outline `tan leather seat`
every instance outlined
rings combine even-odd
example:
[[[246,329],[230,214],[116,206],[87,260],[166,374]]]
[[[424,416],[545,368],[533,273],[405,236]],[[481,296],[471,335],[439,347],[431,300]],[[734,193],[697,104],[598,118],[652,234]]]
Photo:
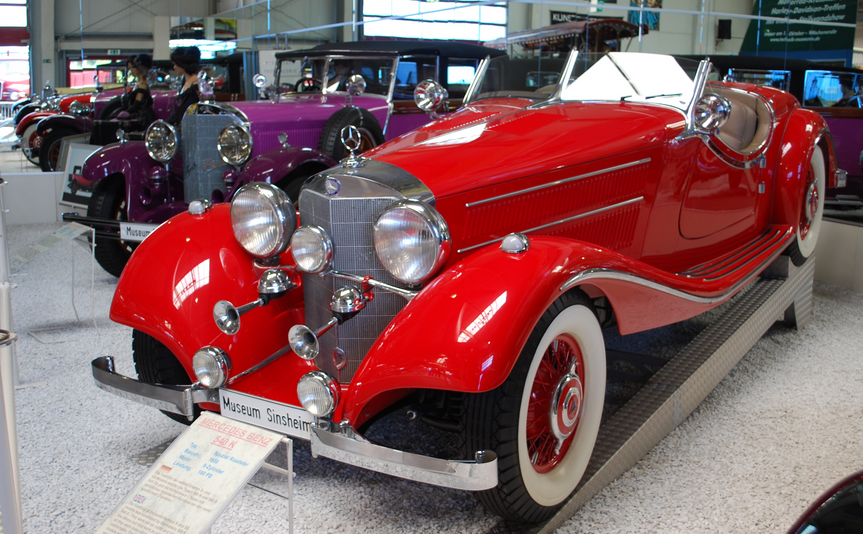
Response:
[[[723,88],[715,88],[718,93],[728,98],[732,105],[731,113],[727,122],[720,130],[719,135],[723,142],[735,151],[746,154],[758,149],[769,135],[771,124],[771,115],[769,109],[762,99],[754,95],[730,90]]]

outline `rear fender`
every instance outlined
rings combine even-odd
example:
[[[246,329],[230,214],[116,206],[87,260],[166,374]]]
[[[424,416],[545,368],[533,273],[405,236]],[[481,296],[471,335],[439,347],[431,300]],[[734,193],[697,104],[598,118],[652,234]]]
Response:
[[[835,179],[836,162],[832,139],[823,118],[815,112],[804,109],[796,109],[790,117],[780,145],[780,153],[775,182],[775,193],[773,199],[773,222],[777,224],[792,225],[796,231],[799,221],[803,190],[807,179],[809,164],[814,149],[824,150],[825,160],[828,166],[827,172],[828,188],[835,187]]]
[[[621,333],[628,333],[664,325],[695,316],[731,297],[683,299],[683,292],[704,290],[721,291],[719,287],[707,288],[639,262],[615,252],[581,242],[555,237],[531,237],[529,250],[521,254],[506,254],[494,244],[472,255],[440,275],[408,304],[385,329],[362,362],[342,403],[343,418],[359,425],[368,418],[376,397],[399,388],[416,388],[468,392],[485,392],[500,386],[509,374],[536,323],[552,302],[565,292],[578,288],[592,298],[607,296],[614,310]],[[570,282],[584,273],[597,274],[581,285]],[[601,272],[634,274],[625,281]],[[678,291],[664,290],[673,283]]]
[[[60,127],[67,128],[78,133],[90,133],[93,129],[93,119],[81,115],[61,114],[45,117],[38,124],[37,131],[44,132]]]
[[[314,149],[290,146],[280,148],[255,157],[244,167],[236,184],[234,190],[248,183],[259,182],[276,183],[287,176],[304,168],[309,170],[309,176],[337,165],[336,161],[324,154]]]
[[[228,204],[220,204],[199,217],[183,213],[167,221],[144,240],[131,257],[118,282],[110,312],[111,320],[147,333],[167,346],[194,380],[192,357],[197,350],[206,345],[219,347],[229,353],[233,376],[256,364],[285,345],[288,329],[295,324],[304,324],[301,276],[293,279],[301,285],[263,307],[256,308],[243,315],[239,332],[232,336],[222,333],[213,321],[213,307],[219,300],[227,300],[238,306],[258,299],[257,284],[263,269],[254,267],[252,259],[236,241],[231,228]],[[237,383],[240,388],[269,380],[281,389],[289,389],[296,404],[296,379],[313,368],[313,363],[287,354],[280,359],[283,363],[252,374]],[[298,373],[289,388],[288,381],[272,380],[273,369],[290,362],[293,373]],[[291,256],[287,253],[282,259],[283,265]],[[263,389],[250,388],[260,395]]]

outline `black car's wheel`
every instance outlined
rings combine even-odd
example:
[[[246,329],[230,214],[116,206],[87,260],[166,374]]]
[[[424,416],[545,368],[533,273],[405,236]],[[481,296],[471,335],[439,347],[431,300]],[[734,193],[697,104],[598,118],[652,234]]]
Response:
[[[592,453],[602,414],[605,389],[606,361],[602,332],[593,307],[587,297],[579,292],[570,292],[557,299],[546,311],[535,326],[510,375],[501,386],[489,392],[468,396],[464,424],[466,454],[472,456],[475,451],[492,450],[498,454],[499,479],[497,487],[476,494],[486,509],[507,519],[526,522],[544,521],[553,515],[570,496],[581,479]]]
[[[813,254],[819,235],[822,221],[826,188],[826,172],[824,158],[822,150],[816,146],[810,161],[806,184],[803,190],[800,216],[795,241],[789,246],[789,255],[794,265],[800,266]]]
[[[274,184],[279,188],[285,192],[294,204],[298,201],[299,194],[302,186],[309,177],[319,172],[326,170],[326,166],[322,164],[309,164],[295,170]]]
[[[171,385],[188,385],[194,382],[190,379],[185,370],[170,350],[163,344],[149,335],[137,330],[133,330],[132,346],[135,368],[139,379],[144,382]],[[187,425],[191,423],[186,416],[165,411],[162,411],[165,415],[174,420]],[[202,411],[195,405],[193,418],[197,418]]]
[[[67,128],[54,128],[44,135],[40,148],[39,157],[39,165],[43,172],[51,172],[57,170],[57,166],[60,156],[60,150],[63,138],[75,134],[75,131]]]
[[[341,132],[344,127],[352,125],[358,129],[361,137],[361,142],[358,152],[363,152],[379,145],[384,141],[382,129],[376,118],[367,110],[361,108],[347,107],[339,110],[328,119],[321,134],[318,147],[320,151],[337,161],[341,160],[349,154],[341,142]]]
[[[113,176],[102,180],[95,188],[88,207],[87,216],[97,218],[123,221],[127,220],[127,211],[125,189],[125,182],[122,176]],[[107,272],[117,277],[121,274],[137,244],[96,236],[94,255],[97,261]],[[110,231],[110,227],[100,229]]]
[[[98,120],[109,120],[113,118],[121,111],[123,106],[122,95],[118,95],[110,100],[105,105],[100,112]]]

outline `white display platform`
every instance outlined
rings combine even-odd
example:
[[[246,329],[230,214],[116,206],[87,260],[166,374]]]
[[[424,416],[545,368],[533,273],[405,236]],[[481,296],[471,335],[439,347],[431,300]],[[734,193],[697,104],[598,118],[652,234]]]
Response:
[[[7,173],[3,172],[1,177],[8,182],[4,187],[4,203],[8,212],[6,216],[6,225],[25,224],[33,224],[53,222],[60,222],[62,213],[71,210],[68,206],[59,206],[63,191],[65,172],[50,172]]]
[[[824,220],[821,226],[816,252],[818,259],[815,269],[815,279],[824,282],[863,293],[863,226]]]

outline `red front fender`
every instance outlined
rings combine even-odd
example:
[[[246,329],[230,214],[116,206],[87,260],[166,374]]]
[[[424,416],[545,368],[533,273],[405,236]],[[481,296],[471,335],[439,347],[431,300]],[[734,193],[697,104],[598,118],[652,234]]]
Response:
[[[288,294],[242,316],[240,331],[233,336],[222,333],[214,324],[212,309],[219,300],[227,300],[238,306],[258,299],[257,286],[261,270],[254,267],[251,258],[237,242],[230,226],[229,204],[221,204],[202,216],[194,216],[184,213],[171,218],[149,236],[135,251],[120,277],[109,314],[112,320],[149,334],[167,346],[185,368],[190,377],[194,377],[191,362],[194,353],[207,344],[226,350],[232,361],[233,376],[240,373],[285,346],[290,326],[304,323],[303,304],[301,287],[291,290]],[[311,363],[291,357],[291,370],[285,382],[269,380],[288,392],[296,405],[296,384],[299,377],[313,367]],[[255,382],[272,378],[273,369],[268,366],[263,373],[255,373],[236,383],[239,390],[251,388]],[[290,258],[288,253],[282,263]]]
[[[752,260],[752,267],[721,278],[700,279],[663,271],[610,250],[568,239],[544,236],[531,238],[529,251],[521,254],[506,254],[494,245],[468,257],[441,275],[414,298],[392,321],[377,340],[360,366],[342,404],[342,419],[360,423],[381,404],[374,399],[399,389],[431,389],[465,392],[486,392],[502,384],[511,371],[533,328],[551,303],[566,291],[579,287],[591,298],[606,297],[614,310],[620,332],[624,334],[655,328],[690,318],[717,306],[728,299],[785,247],[781,241]]]

